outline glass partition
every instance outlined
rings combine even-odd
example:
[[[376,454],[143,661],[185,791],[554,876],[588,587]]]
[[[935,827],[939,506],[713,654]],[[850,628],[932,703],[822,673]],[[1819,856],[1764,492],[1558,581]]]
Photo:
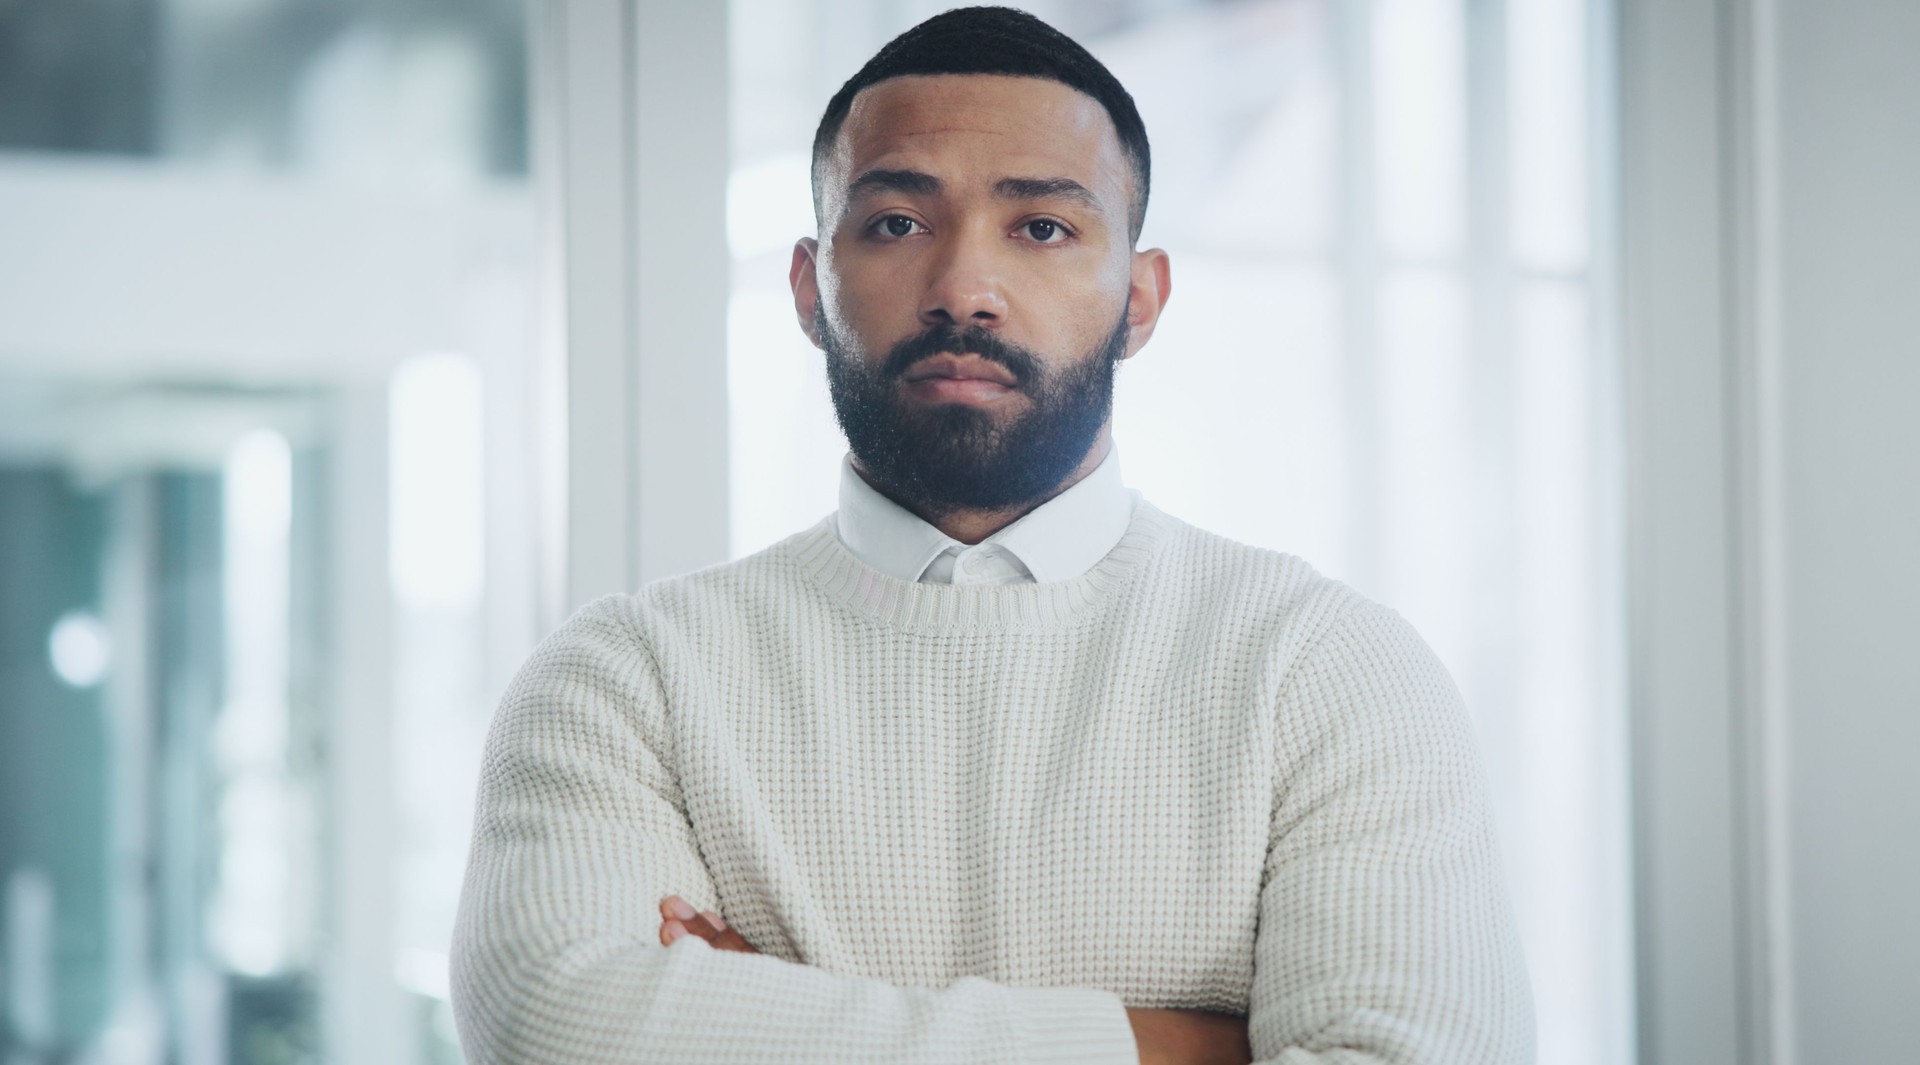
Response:
[[[517,0],[28,2],[0,6],[0,1008],[0,1059],[13,1063],[455,1062],[445,961],[464,858],[482,733],[501,689],[534,640],[530,393],[536,241],[527,169],[525,14]]]

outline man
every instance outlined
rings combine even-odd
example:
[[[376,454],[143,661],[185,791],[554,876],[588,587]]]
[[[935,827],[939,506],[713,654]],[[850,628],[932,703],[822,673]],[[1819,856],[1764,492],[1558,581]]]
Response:
[[[1171,290],[1167,255],[1134,249],[1150,188],[1147,137],[1127,92],[1083,49],[1027,14],[977,7],[934,17],[889,44],[831,100],[816,137],[813,177],[820,238],[797,245],[790,276],[800,325],[824,352],[832,396],[851,449],[836,515],[756,556],[592,604],[540,647],[505,698],[491,736],[454,960],[455,1001],[467,1052],[478,1062],[1054,1062],[1521,1063],[1532,1057],[1529,995],[1497,863],[1470,728],[1446,673],[1402,620],[1291,557],[1234,544],[1165,515],[1121,486],[1108,419],[1115,366],[1145,345]]]

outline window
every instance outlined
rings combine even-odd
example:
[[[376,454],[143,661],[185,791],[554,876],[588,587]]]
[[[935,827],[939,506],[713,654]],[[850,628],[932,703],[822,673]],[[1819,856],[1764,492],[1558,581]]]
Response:
[[[1630,929],[1616,418],[1599,176],[1611,158],[1596,107],[1610,62],[1593,30],[1605,12],[1591,0],[1369,0],[1249,0],[1150,4],[1039,3],[1025,6],[1088,45],[1135,95],[1154,145],[1154,191],[1142,244],[1171,252],[1176,290],[1153,342],[1120,373],[1114,432],[1127,480],[1170,513],[1247,542],[1294,553],[1409,616],[1450,667],[1478,721],[1536,992],[1543,1061],[1612,1065],[1632,1056]],[[813,233],[806,152],[825,100],[880,45],[941,5],[820,0],[734,0],[730,241],[735,259],[730,334],[733,552],[744,555],[813,522],[834,508],[840,441],[817,355],[794,326],[785,278],[792,239]]]

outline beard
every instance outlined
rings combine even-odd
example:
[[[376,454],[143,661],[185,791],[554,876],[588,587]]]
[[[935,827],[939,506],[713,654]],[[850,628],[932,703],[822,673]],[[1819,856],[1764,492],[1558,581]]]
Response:
[[[1039,357],[979,326],[938,325],[894,345],[884,360],[873,366],[833,330],[818,307],[815,320],[826,357],[828,381],[837,419],[860,465],[897,500],[924,515],[943,516],[963,509],[1006,510],[1036,503],[1050,496],[1084,460],[1111,412],[1114,381],[1129,335],[1125,308],[1111,333],[1081,360],[1063,369],[1049,369]],[[903,376],[917,361],[941,353],[972,354],[1005,367],[1029,402],[1026,410],[1009,418],[968,404],[912,404],[906,399]]]

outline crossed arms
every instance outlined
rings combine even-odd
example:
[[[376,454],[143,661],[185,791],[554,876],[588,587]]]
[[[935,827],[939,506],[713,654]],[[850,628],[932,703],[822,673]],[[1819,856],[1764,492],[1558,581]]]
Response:
[[[465,1050],[475,1065],[633,1065],[644,1062],[1011,1062],[1258,1061],[1272,1065],[1524,1065],[1532,1060],[1530,1001],[1498,873],[1470,729],[1442,670],[1394,616],[1372,612],[1318,642],[1344,656],[1337,671],[1304,654],[1282,697],[1304,721],[1366,715],[1365,730],[1304,725],[1275,808],[1260,897],[1249,1015],[1244,1019],[1184,1011],[1129,1010],[1115,993],[1097,988],[1008,986],[969,975],[942,987],[897,986],[755,952],[738,930],[699,916],[721,900],[687,806],[658,729],[666,699],[658,675],[636,659],[637,633],[617,604],[584,612],[540,649],[506,699],[489,740],[476,835],[454,946],[454,1001]],[[783,898],[782,885],[767,880],[740,890]]]
[[[1126,1007],[1126,1014],[1138,1046],[1141,1065],[1250,1065],[1252,1060],[1245,1017],[1207,1011]],[[712,949],[751,954],[761,953],[714,911],[698,911],[679,895],[671,895],[660,902],[661,927],[659,939],[663,947],[690,936],[705,941]]]

